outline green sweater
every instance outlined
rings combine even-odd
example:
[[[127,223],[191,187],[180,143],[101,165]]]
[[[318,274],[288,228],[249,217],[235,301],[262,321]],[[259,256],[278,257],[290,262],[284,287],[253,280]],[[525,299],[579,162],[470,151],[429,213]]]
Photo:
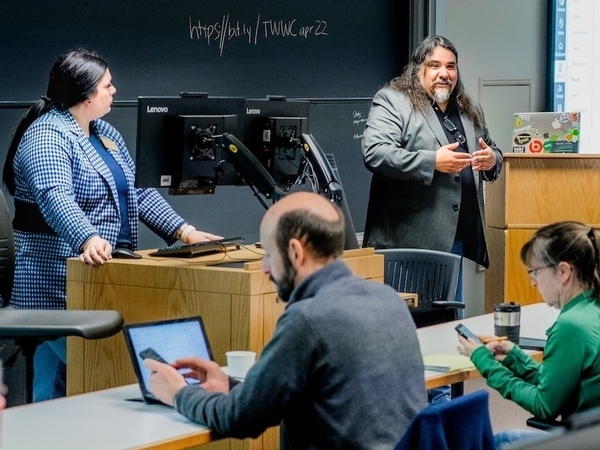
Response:
[[[542,363],[538,363],[516,345],[508,354],[502,363],[494,360],[492,353],[485,347],[478,348],[471,354],[471,359],[489,386],[499,391],[502,396],[515,402],[538,418],[553,419],[560,415],[563,419],[575,412],[586,410],[600,405],[600,307],[591,290],[587,290],[567,303],[554,323],[547,332],[548,338]]]

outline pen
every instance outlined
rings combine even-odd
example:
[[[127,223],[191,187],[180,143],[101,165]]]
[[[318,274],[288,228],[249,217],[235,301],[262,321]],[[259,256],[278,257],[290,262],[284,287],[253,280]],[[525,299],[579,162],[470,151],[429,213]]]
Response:
[[[508,339],[508,337],[506,336],[499,336],[501,337],[493,336],[495,337],[491,337],[482,339],[482,342],[485,344],[495,341],[503,341]]]

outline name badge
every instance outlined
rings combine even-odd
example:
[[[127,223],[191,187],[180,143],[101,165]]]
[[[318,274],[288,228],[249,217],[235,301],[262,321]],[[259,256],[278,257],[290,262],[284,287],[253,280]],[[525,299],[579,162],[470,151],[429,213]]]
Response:
[[[107,150],[112,151],[118,152],[119,150],[116,143],[112,140],[108,138],[104,137],[100,137],[100,139],[103,144]]]

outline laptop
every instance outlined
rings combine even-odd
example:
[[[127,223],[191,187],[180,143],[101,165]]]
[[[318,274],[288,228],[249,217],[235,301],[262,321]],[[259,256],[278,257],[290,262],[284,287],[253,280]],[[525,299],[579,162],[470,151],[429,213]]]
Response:
[[[519,342],[519,347],[525,350],[531,350],[544,351],[546,344],[546,339],[534,338],[524,337],[520,337]]]
[[[213,360],[212,352],[201,316],[123,325],[123,332],[135,373],[142,395],[142,400],[147,403],[161,403],[150,391],[149,379],[150,372],[143,363],[143,357],[153,357],[157,359],[161,358],[170,364],[180,357],[196,356],[206,359]],[[190,383],[197,383],[197,381],[185,379]]]
[[[524,113],[515,113],[513,117],[512,152],[517,153],[537,154],[552,153],[578,153],[580,136],[581,116],[580,112],[526,112]]]

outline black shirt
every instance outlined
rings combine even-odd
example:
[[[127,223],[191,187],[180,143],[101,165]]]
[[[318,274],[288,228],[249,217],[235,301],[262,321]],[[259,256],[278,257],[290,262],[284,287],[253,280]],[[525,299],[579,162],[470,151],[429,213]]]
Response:
[[[473,173],[470,165],[460,171],[459,175],[461,180],[461,200],[458,223],[455,240],[462,239],[464,246],[469,244],[464,238],[476,235],[477,229],[478,214],[479,214],[476,190]],[[457,142],[458,133],[452,133],[443,123],[445,119],[449,119],[461,135],[465,136],[464,128],[457,107],[453,104],[448,105],[446,112],[443,112],[435,102],[432,103],[433,108],[450,143]],[[463,142],[454,151],[469,153],[467,141]]]

